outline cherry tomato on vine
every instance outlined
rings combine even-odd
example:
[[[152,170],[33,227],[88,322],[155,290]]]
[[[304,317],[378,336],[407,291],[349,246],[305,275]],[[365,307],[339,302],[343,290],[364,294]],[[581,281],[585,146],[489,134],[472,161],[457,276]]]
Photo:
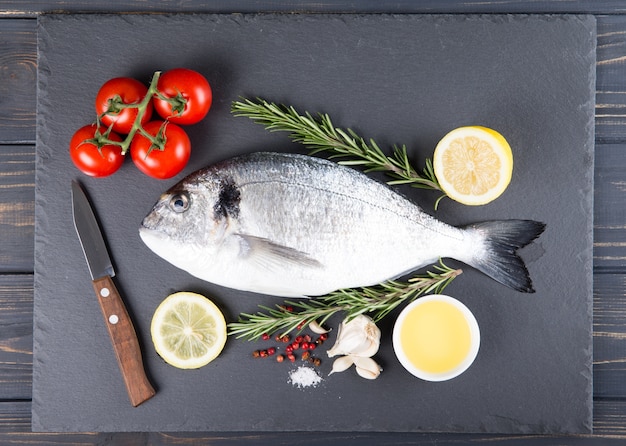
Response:
[[[205,117],[212,105],[212,91],[209,83],[203,75],[193,70],[185,68],[176,68],[163,73],[160,77],[157,84],[158,94],[154,96],[154,107],[159,115],[173,123],[186,125],[197,123]],[[159,98],[159,94],[169,99],[169,100]]]
[[[169,122],[164,125],[164,121],[152,121],[143,126],[144,130],[158,141],[164,142],[162,151],[153,142],[141,133],[137,133],[133,139],[130,146],[131,157],[138,169],[147,175],[159,179],[168,179],[181,172],[189,160],[191,149],[190,139],[182,128]]]
[[[139,104],[145,97],[148,91],[147,87],[139,81],[135,79],[126,77],[117,77],[109,80],[102,85],[96,96],[95,107],[97,115],[101,117],[101,121],[107,128],[112,125],[113,131],[124,134],[128,134],[134,123],[138,113],[138,108],[124,108],[124,105],[133,104]],[[152,115],[153,109],[152,101],[150,101],[147,106],[141,121],[142,125],[149,121]]]
[[[121,166],[125,158],[122,154],[120,147],[112,144],[105,144],[98,148],[98,144],[92,141],[96,135],[97,125],[93,124],[84,126],[75,132],[70,142],[70,157],[77,168],[87,175],[95,177],[102,177],[110,175],[117,171]],[[115,133],[111,132],[107,135],[110,140],[119,142],[123,141],[121,137]]]

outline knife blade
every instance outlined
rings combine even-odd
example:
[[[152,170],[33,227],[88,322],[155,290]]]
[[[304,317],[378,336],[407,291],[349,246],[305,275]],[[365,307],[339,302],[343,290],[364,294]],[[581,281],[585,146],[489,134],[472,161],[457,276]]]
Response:
[[[112,279],[116,275],[102,234],[92,208],[86,195],[77,181],[73,181],[71,185],[73,220],[92,280],[93,287],[99,302],[125,384],[131,404],[135,407],[154,396],[156,392],[147,378],[143,364],[141,351],[135,329],[121,297]]]

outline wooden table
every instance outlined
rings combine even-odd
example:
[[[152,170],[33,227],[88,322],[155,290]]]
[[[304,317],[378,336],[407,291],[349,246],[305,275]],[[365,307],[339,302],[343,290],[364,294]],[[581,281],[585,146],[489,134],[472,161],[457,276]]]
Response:
[[[399,0],[386,3],[376,0],[369,0],[357,3],[346,0],[319,2],[308,0],[292,0],[282,3],[270,1],[220,0],[209,2],[194,0],[182,2],[170,0],[153,1],[125,0],[113,3],[87,0],[69,2],[58,0],[41,1],[0,0],[0,444],[236,444],[243,443],[266,444],[463,444],[468,443],[537,445],[560,444],[591,445],[626,444],[626,1],[561,1],[531,2],[500,0],[485,2]],[[449,434],[281,433],[113,433],[49,434],[31,433],[32,338],[34,229],[36,71],[37,65],[36,14],[52,11],[83,12],[250,12],[275,11],[318,12],[490,13],[588,13],[596,15],[598,29],[597,60],[594,242],[594,435],[569,437],[472,435]]]

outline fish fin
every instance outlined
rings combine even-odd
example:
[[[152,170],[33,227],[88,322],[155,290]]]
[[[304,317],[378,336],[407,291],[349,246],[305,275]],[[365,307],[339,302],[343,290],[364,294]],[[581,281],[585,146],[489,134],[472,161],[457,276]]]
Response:
[[[270,240],[265,238],[242,234],[237,234],[240,238],[240,256],[250,258],[258,262],[263,266],[267,268],[272,269],[289,265],[297,265],[317,268],[322,266],[320,262],[311,257],[307,254],[295,249],[275,243]]]
[[[529,244],[545,230],[545,223],[529,220],[502,220],[500,221],[490,221],[466,226],[466,230],[479,233],[486,248],[473,256],[467,263],[499,282],[509,287],[521,292],[533,293],[534,291],[528,271],[522,259],[516,254],[517,250]]]

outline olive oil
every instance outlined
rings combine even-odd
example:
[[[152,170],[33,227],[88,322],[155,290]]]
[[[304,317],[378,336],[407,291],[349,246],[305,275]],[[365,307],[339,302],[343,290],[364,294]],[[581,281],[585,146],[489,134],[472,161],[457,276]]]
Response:
[[[451,371],[460,365],[469,353],[471,344],[470,331],[469,325],[461,311],[450,303],[442,301],[430,301],[414,308],[407,316],[401,329],[400,340],[408,360],[418,368],[428,373],[438,374]]]
[[[394,349],[399,360],[408,371],[420,378],[432,381],[443,381],[457,376],[469,367],[477,355],[480,335],[477,322],[471,312],[462,303],[448,296],[434,295],[418,299],[403,310],[397,320],[393,335]]]

